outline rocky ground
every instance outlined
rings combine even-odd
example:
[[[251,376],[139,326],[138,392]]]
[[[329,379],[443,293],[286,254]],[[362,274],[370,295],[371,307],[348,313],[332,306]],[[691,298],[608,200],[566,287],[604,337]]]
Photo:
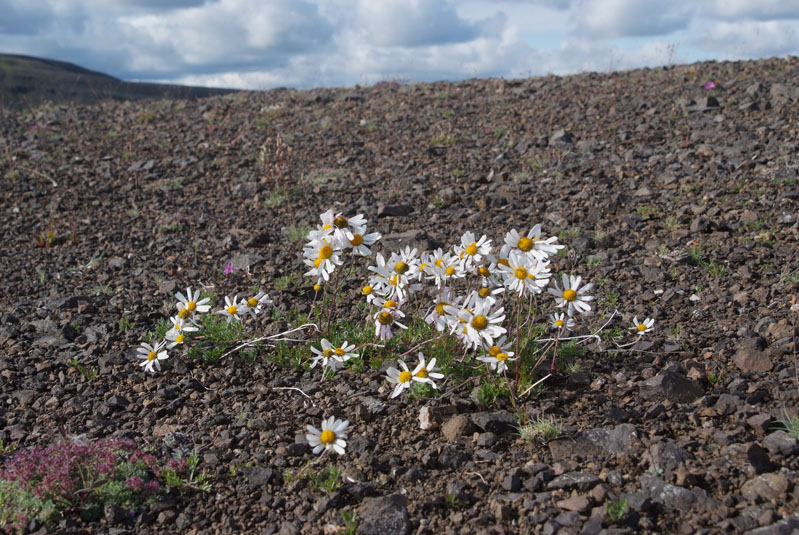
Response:
[[[194,450],[211,478],[211,492],[181,492],[128,518],[111,513],[89,524],[72,515],[52,526],[31,526],[41,533],[344,533],[342,511],[358,520],[357,533],[797,533],[799,521],[799,444],[777,422],[785,413],[796,416],[799,397],[790,306],[799,286],[797,199],[799,195],[799,59],[789,58],[562,77],[403,85],[388,81],[369,88],[273,91],[192,101],[171,100],[46,108],[0,117],[0,218],[4,253],[0,259],[0,439],[21,449],[59,441],[59,427],[71,436],[129,438],[165,458],[178,447]],[[231,355],[213,365],[173,355],[171,368],[151,378],[136,365],[135,348],[159,319],[174,312],[174,293],[188,286],[209,288],[218,296],[263,288],[274,298],[278,312],[259,317],[252,333],[279,333],[313,302],[301,259],[302,235],[326,208],[365,215],[371,228],[384,234],[384,251],[410,241],[424,248],[453,244],[466,229],[499,241],[507,230],[540,223],[570,249],[553,263],[557,270],[577,273],[597,284],[594,316],[580,326],[582,334],[602,330],[569,370],[563,369],[519,409],[530,417],[552,416],[564,424],[559,438],[527,443],[516,433],[517,412],[504,398],[486,407],[476,401],[473,386],[448,380],[434,399],[393,399],[380,369],[345,370],[326,382],[314,371],[283,365],[266,345],[250,360]],[[285,476],[314,458],[304,440],[305,426],[331,414],[352,421],[346,456],[327,460],[343,470],[334,492]],[[634,317],[654,316],[656,329],[636,345],[619,349],[614,338]],[[361,271],[346,283],[338,316],[355,315]],[[623,500],[628,509],[614,520],[605,506]],[[229,260],[240,270],[226,276],[221,269]],[[420,430],[420,412],[434,421]]]

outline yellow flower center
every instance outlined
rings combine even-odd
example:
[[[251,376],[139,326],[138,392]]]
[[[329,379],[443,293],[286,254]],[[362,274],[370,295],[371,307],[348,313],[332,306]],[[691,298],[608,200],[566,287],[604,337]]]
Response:
[[[319,258],[324,259],[328,259],[332,257],[333,253],[333,248],[328,245],[326,245],[321,248],[320,249],[319,254]]]
[[[182,308],[178,313],[179,318],[183,319],[187,319],[190,315],[190,311],[186,308]]]
[[[398,261],[394,267],[394,271],[399,274],[403,274],[407,272],[409,268],[409,266],[405,263],[406,262]]]
[[[445,313],[444,307],[448,305],[448,303],[443,301],[438,303],[437,304],[435,310],[436,310],[436,314],[442,317]]]
[[[337,356],[341,356],[345,355],[345,352],[343,348],[337,348],[335,349],[335,353]]]
[[[317,283],[313,285],[313,290],[317,292],[321,290],[321,288],[322,288],[320,284]]]
[[[425,368],[421,368],[416,374],[417,377],[423,378],[423,379],[428,377],[428,372]]]
[[[323,224],[322,230],[326,230],[331,228],[331,225],[329,224],[325,224],[324,226]]]
[[[333,354],[334,353],[333,349],[329,348],[325,348],[322,352],[322,356],[326,358],[330,358]]]
[[[175,340],[175,342],[179,343],[183,343],[184,341],[184,336],[182,335],[178,335]]]
[[[501,349],[498,345],[493,345],[489,350],[489,354],[492,356],[496,357],[500,352],[501,354]]]
[[[252,297],[248,299],[247,303],[248,307],[253,308],[255,308],[258,304],[258,300],[254,297]]]
[[[637,326],[637,330],[641,332],[646,331],[647,327],[645,324],[640,324]]]
[[[384,304],[384,308],[395,308],[397,307],[397,303],[394,301],[390,299],[388,300],[386,300]]]
[[[527,276],[527,271],[524,267],[520,267],[515,270],[515,277],[520,280],[524,280]]]
[[[320,256],[314,260],[314,266],[317,268],[321,265],[324,260],[325,259]]]
[[[148,361],[152,361],[156,359],[157,357],[157,356],[156,352],[152,351],[148,353],[147,358]]]
[[[555,321],[555,325],[558,327],[562,327],[564,325],[564,321],[560,319],[559,319]]]
[[[501,258],[497,260],[497,265],[500,265],[509,266],[509,263],[507,259],[505,258]]]
[[[479,292],[478,293],[479,297],[484,298],[484,299],[490,296],[491,292],[490,288],[486,287],[484,287],[477,291]]]
[[[230,305],[226,310],[229,315],[234,315],[236,314],[238,309],[236,305]]]
[[[476,330],[481,330],[485,329],[488,325],[488,321],[486,317],[482,315],[479,315],[474,317],[471,321],[471,326]]]
[[[428,265],[425,263],[421,263],[419,267],[419,271],[422,272],[424,272],[424,268]]]
[[[508,359],[508,355],[505,353],[500,352],[500,353],[497,354],[495,358],[499,361],[501,362],[506,360]]]
[[[373,290],[371,286],[369,285],[367,285],[362,288],[362,294],[365,295],[369,295],[371,294]]]
[[[346,228],[350,225],[348,225],[348,221],[345,217],[341,216],[337,216],[334,221],[334,225],[338,228]]]
[[[438,258],[434,263],[436,267],[441,267],[443,264],[443,258]]]
[[[527,237],[521,237],[518,243],[518,247],[521,251],[528,252],[533,248],[534,244],[533,240]]]
[[[562,296],[564,300],[569,301],[573,301],[576,299],[577,295],[576,291],[572,289],[566,289],[565,291],[564,289]]]
[[[186,306],[186,307],[190,312],[195,310],[196,308],[196,303],[193,301],[189,301]]]
[[[174,328],[176,331],[180,331],[181,329],[181,328],[180,324],[176,324],[175,323]]]
[[[491,274],[489,268],[485,266],[481,266],[478,270],[478,274],[483,277],[487,277]]]
[[[407,371],[403,371],[399,374],[399,378],[398,378],[400,383],[406,383],[412,380],[412,376],[411,372]]]
[[[390,284],[394,286],[398,285],[400,281],[400,278],[397,276],[399,275],[393,275],[389,280]]]
[[[532,280],[536,280],[536,276],[532,273],[528,273],[527,277],[531,279]]]
[[[321,432],[319,439],[321,443],[326,444],[333,444],[336,440],[336,435],[334,431],[330,430],[325,430]]]
[[[394,320],[393,316],[390,312],[383,311],[378,314],[377,318],[378,322],[382,325],[391,325]]]
[[[356,247],[361,245],[364,243],[364,239],[362,235],[358,234],[354,234],[352,239],[350,241],[351,245],[356,246]]]
[[[446,268],[445,273],[448,276],[452,276],[455,274],[456,270],[454,267],[450,266]]]
[[[473,242],[473,243],[467,246],[464,252],[468,255],[473,256],[478,253],[478,248],[476,242]]]

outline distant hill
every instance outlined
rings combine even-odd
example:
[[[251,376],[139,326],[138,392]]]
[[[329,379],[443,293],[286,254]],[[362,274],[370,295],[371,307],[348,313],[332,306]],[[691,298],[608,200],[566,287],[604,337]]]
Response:
[[[0,109],[20,110],[47,102],[58,103],[91,103],[108,99],[119,101],[155,98],[198,98],[232,93],[240,90],[197,87],[151,83],[127,82],[102,73],[92,71],[71,63],[20,55],[0,54]]]

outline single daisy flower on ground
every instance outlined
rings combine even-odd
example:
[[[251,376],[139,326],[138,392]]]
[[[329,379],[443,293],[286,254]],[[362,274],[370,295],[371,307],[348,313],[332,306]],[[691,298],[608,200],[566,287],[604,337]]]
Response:
[[[520,296],[528,295],[531,293],[541,293],[543,289],[549,282],[551,274],[548,269],[548,263],[543,263],[518,251],[511,251],[508,260],[508,265],[498,265],[504,280],[505,286],[510,290],[516,292]]]
[[[425,362],[425,358],[422,352],[418,353],[419,362],[412,372],[412,380],[415,381],[430,384],[435,389],[437,387],[433,379],[443,379],[444,375],[437,372],[436,363],[436,358],[434,358],[427,363]]]
[[[465,345],[477,348],[484,344],[493,345],[494,339],[507,332],[500,324],[505,318],[503,306],[492,312],[486,303],[469,308],[464,307],[459,310],[455,311],[459,321],[453,325],[452,331],[464,341]],[[453,313],[453,307],[444,307],[446,312]]]
[[[528,232],[525,236],[521,236],[514,228],[505,235],[505,244],[512,249],[517,249],[523,253],[544,262],[549,257],[557,254],[558,250],[564,248],[564,245],[556,244],[558,237],[553,237],[542,239],[541,234],[541,224],[535,224]]]
[[[386,372],[388,381],[395,385],[394,389],[390,397],[392,399],[400,395],[402,391],[410,388],[414,375],[409,369],[407,365],[403,360],[399,360],[398,365],[403,369],[401,370],[393,367],[389,367]]]
[[[562,277],[563,288],[561,289],[555,281],[555,287],[548,290],[556,299],[556,305],[559,307],[567,306],[567,313],[570,317],[574,317],[575,311],[583,314],[589,312],[591,308],[588,302],[595,298],[584,294],[592,289],[593,283],[586,284],[580,288],[582,280],[580,276],[576,276],[563,274]]]
[[[173,326],[165,335],[165,339],[169,342],[166,346],[166,349],[171,349],[184,342],[184,337],[186,332],[194,332],[198,331],[198,327],[191,321],[182,319],[178,316],[175,316],[169,319]]]
[[[327,237],[309,247],[306,247],[303,252],[304,262],[307,266],[312,268],[303,275],[328,281],[335,268],[343,263],[340,257],[340,249],[334,246],[329,237]]]
[[[137,358],[141,359],[140,366],[144,367],[144,371],[154,374],[156,370],[161,371],[161,366],[160,361],[168,359],[168,354],[164,347],[166,342],[162,341],[154,346],[143,342],[137,350]]]
[[[322,420],[321,431],[310,424],[306,426],[308,433],[305,435],[309,445],[313,448],[313,453],[317,454],[331,450],[342,456],[345,452],[347,435],[345,432],[349,426],[349,420],[338,420],[332,416]]]
[[[655,320],[648,317],[641,322],[639,322],[638,318],[634,316],[632,330],[635,330],[639,336],[643,335],[652,331]]]
[[[513,357],[515,353],[511,351],[512,343],[507,341],[507,337],[503,336],[502,338],[488,348],[486,355],[476,358],[486,363],[490,369],[496,371],[501,374],[508,369],[507,362],[515,360]]]
[[[249,307],[243,302],[237,302],[237,295],[232,300],[229,296],[225,296],[226,307],[221,310],[215,312],[224,316],[229,324],[233,319],[240,321],[242,320],[242,316],[249,312]]]
[[[370,256],[372,251],[368,248],[373,245],[382,237],[377,231],[372,233],[366,234],[353,233],[353,237],[348,240],[348,246],[352,248],[353,252],[363,256]]]
[[[322,368],[330,368],[334,373],[340,365],[351,356],[344,357],[346,351],[339,352],[327,339],[321,339],[321,350],[315,347],[311,347],[311,350],[316,356],[312,358],[311,368],[313,368],[320,363]],[[354,350],[354,345],[349,348]]]
[[[239,306],[245,306],[253,319],[256,319],[258,313],[260,313],[263,308],[267,306],[273,306],[274,303],[268,295],[264,291],[259,291],[256,295],[246,299],[242,298],[242,300],[239,304]]]
[[[466,231],[461,238],[461,244],[455,247],[455,251],[462,263],[465,269],[469,269],[475,265],[479,265],[482,261],[490,252],[491,241],[484,234],[478,241],[472,232]]]
[[[194,318],[196,315],[210,311],[210,298],[199,299],[200,293],[197,291],[193,293],[191,288],[187,287],[185,295],[179,291],[176,296],[178,300],[176,306],[178,310],[178,314],[181,319],[187,319]]]
[[[393,336],[392,326],[395,326],[404,329],[408,327],[396,320],[402,318],[406,315],[395,306],[392,307],[383,308],[374,315],[375,325],[375,336],[381,340],[385,341],[390,340]],[[394,301],[388,300],[392,303],[396,303]]]
[[[568,317],[563,313],[554,313],[550,315],[551,325],[553,329],[558,330],[562,329],[564,327],[570,331],[574,329],[575,323],[574,318]]]

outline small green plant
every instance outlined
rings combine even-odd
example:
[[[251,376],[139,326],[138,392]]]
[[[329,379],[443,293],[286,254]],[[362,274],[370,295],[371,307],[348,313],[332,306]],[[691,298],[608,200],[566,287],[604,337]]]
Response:
[[[66,363],[71,367],[77,370],[83,377],[89,381],[94,380],[98,376],[99,372],[97,369],[90,369],[80,364],[77,358],[75,358]]]
[[[58,239],[54,229],[49,229],[46,231],[42,231],[39,236],[37,243],[38,247],[50,248],[57,243]]]
[[[445,202],[443,198],[438,194],[437,193],[433,193],[430,197],[430,202],[432,205],[438,209],[440,209],[444,208],[445,204]]]
[[[210,493],[211,487],[206,471],[198,471],[199,458],[194,452],[186,456],[174,459],[168,463],[167,467],[161,470],[160,475],[164,480],[166,484],[179,490],[191,489]]]
[[[780,419],[778,419],[778,423],[782,425],[784,428],[794,439],[799,440],[799,416],[791,416],[787,411],[784,407]]]
[[[215,362],[224,354],[232,349],[234,345],[243,336],[243,325],[239,322],[229,322],[224,318],[218,315],[208,315],[203,322],[202,334],[190,332],[187,338],[192,342],[187,352],[187,356],[207,362]]]
[[[785,275],[783,275],[782,279],[785,284],[790,287],[794,286],[799,285],[799,268]]]
[[[493,130],[493,135],[499,137],[503,136],[504,135],[508,132],[508,128],[497,128]]]
[[[651,206],[640,206],[636,208],[636,213],[640,216],[643,221],[659,219],[662,217],[662,213],[657,207]]]
[[[284,236],[292,243],[303,242],[306,238],[311,230],[310,226],[304,224],[294,225],[292,224],[284,227],[283,232]]]
[[[272,190],[264,202],[265,206],[271,208],[278,207],[286,201],[288,197],[287,193],[281,190]]]
[[[111,286],[106,284],[107,285],[98,286],[93,288],[89,290],[89,294],[95,296],[105,295],[106,296],[113,296],[115,292]]]
[[[128,317],[122,317],[118,322],[118,330],[121,331],[125,331],[133,329],[135,325]]]
[[[547,417],[541,415],[534,420],[518,427],[519,434],[523,440],[529,443],[540,442],[547,442],[559,436],[564,428],[562,422],[551,416]]]
[[[19,444],[16,442],[12,442],[6,443],[4,440],[0,439],[0,456],[6,456],[13,452],[18,448]]]
[[[620,293],[609,290],[605,290],[605,297],[604,301],[610,307],[615,307],[620,297]]]
[[[452,175],[457,178],[461,178],[465,176],[466,176],[466,171],[460,168],[456,168],[452,170]]]
[[[329,494],[331,494],[340,488],[342,484],[341,477],[341,469],[334,465],[329,465],[319,472],[313,472],[306,476],[310,479],[312,488],[316,490],[321,490]]]
[[[605,501],[605,507],[609,520],[613,523],[617,524],[621,523],[626,519],[628,502],[622,498],[616,501]]]
[[[434,95],[433,98],[437,100],[446,100],[451,98],[451,94],[449,92],[443,91],[444,92],[439,92]]]
[[[712,259],[707,261],[701,261],[700,265],[704,268],[713,276],[717,278],[722,278],[728,274],[728,268],[725,266],[716,262],[716,261]]]
[[[44,285],[46,281],[47,277],[46,267],[39,265],[36,269],[37,274],[39,283],[40,285]]]
[[[436,147],[437,146],[441,146],[446,147],[454,145],[456,141],[454,136],[450,136],[448,135],[442,134],[431,139],[430,146]]]
[[[487,407],[492,406],[499,397],[509,397],[510,393],[509,389],[508,382],[500,377],[492,375],[481,381],[477,391],[477,399],[480,404]]]
[[[177,221],[176,221],[160,226],[157,230],[157,234],[169,234],[181,232],[184,230],[183,224]]]
[[[602,261],[602,258],[598,256],[591,256],[586,259],[586,263],[589,268],[594,268],[600,265]]]
[[[357,511],[341,511],[341,518],[345,528],[341,532],[347,535],[355,535],[357,528]]]

